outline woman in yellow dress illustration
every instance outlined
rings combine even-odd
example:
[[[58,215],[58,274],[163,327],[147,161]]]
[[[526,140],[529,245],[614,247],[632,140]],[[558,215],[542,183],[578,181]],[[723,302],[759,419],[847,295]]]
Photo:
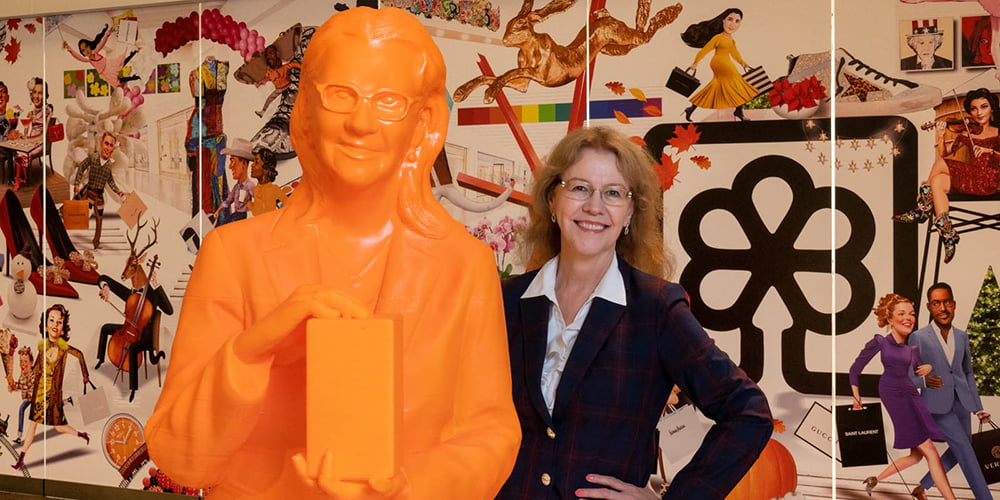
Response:
[[[38,353],[34,363],[35,383],[29,417],[30,421],[24,446],[21,451],[17,463],[11,467],[19,470],[24,464],[25,455],[33,443],[38,424],[53,425],[56,431],[66,434],[75,434],[89,444],[89,435],[85,432],[79,432],[68,424],[63,407],[63,383],[68,356],[75,356],[79,361],[84,384],[89,383],[89,376],[82,352],[68,344],[69,335],[69,312],[62,304],[54,304],[46,310],[41,319],[39,327],[40,333],[48,338],[39,342]]]
[[[694,69],[711,50],[715,51],[709,65],[713,73],[713,78],[704,88],[690,98],[691,105],[684,110],[685,118],[690,122],[693,111],[697,108],[721,109],[734,108],[734,116],[743,121],[747,120],[743,115],[740,106],[758,95],[759,91],[744,80],[732,60],[736,60],[745,70],[750,67],[743,59],[737,49],[733,35],[740,27],[743,19],[743,12],[737,8],[729,8],[714,18],[689,26],[681,36],[682,40],[689,46],[700,49],[689,69]]]

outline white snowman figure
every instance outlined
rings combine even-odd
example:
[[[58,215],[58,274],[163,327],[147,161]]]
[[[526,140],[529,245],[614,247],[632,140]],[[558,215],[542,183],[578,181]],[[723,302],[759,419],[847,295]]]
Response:
[[[11,285],[8,291],[7,300],[11,315],[20,319],[29,319],[33,314],[37,305],[37,293],[33,285],[28,281],[31,271],[31,261],[21,253],[10,260],[10,271],[15,280]]]

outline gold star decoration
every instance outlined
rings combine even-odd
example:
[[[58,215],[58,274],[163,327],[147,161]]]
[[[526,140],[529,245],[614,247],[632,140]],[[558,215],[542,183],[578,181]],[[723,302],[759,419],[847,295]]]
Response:
[[[849,87],[844,92],[840,94],[840,97],[855,96],[862,102],[867,102],[867,97],[868,93],[880,90],[879,88],[862,78],[854,76],[844,72],[844,75],[849,83]]]
[[[856,172],[858,168],[856,163],[853,159],[849,164],[848,166],[848,170],[850,170],[852,172]]]
[[[884,167],[887,163],[887,159],[883,153],[878,159],[877,162],[880,166]]]
[[[813,152],[814,148],[812,141],[807,141],[805,145],[805,149],[809,152]]]
[[[885,143],[887,144],[891,142],[889,135],[886,133],[887,134],[883,134],[882,139],[883,143]]]
[[[891,152],[894,157],[897,156],[901,154],[900,150],[897,147],[893,147]]]
[[[810,129],[815,128],[816,125],[814,120],[810,119],[806,121],[805,126]]]
[[[835,167],[838,171],[841,167],[841,160],[838,158],[836,158],[835,161]]]
[[[868,138],[866,141],[866,145],[869,149],[873,149],[876,145],[875,140],[874,138]]]
[[[859,149],[860,145],[859,141],[856,139],[852,139],[850,145],[851,149],[852,149],[856,151]]]
[[[875,167],[870,159],[866,159],[864,163],[864,168],[866,171],[870,171]]]
[[[825,165],[827,159],[824,153],[820,152],[817,158],[818,162],[822,165]]]
[[[827,141],[829,138],[825,131],[821,131],[819,138],[820,141]]]
[[[901,121],[897,121],[897,123],[894,129],[896,132],[900,133],[904,131],[905,130],[905,126],[903,122]]]

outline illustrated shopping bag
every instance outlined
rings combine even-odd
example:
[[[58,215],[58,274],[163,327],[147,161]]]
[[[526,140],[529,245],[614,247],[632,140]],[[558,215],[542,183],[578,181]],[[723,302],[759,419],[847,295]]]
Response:
[[[881,403],[868,403],[859,410],[854,410],[852,405],[838,405],[835,410],[836,416],[837,434],[841,457],[841,462],[844,467],[848,467],[883,464],[887,464],[886,441],[882,413]]]

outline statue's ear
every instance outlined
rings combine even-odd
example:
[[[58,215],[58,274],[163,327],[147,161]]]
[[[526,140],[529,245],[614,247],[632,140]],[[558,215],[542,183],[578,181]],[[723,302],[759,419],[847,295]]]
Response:
[[[418,150],[425,154],[429,152],[437,152],[443,145],[447,130],[448,116],[447,103],[443,97],[430,99],[421,110],[418,124],[414,132],[411,150]]]

